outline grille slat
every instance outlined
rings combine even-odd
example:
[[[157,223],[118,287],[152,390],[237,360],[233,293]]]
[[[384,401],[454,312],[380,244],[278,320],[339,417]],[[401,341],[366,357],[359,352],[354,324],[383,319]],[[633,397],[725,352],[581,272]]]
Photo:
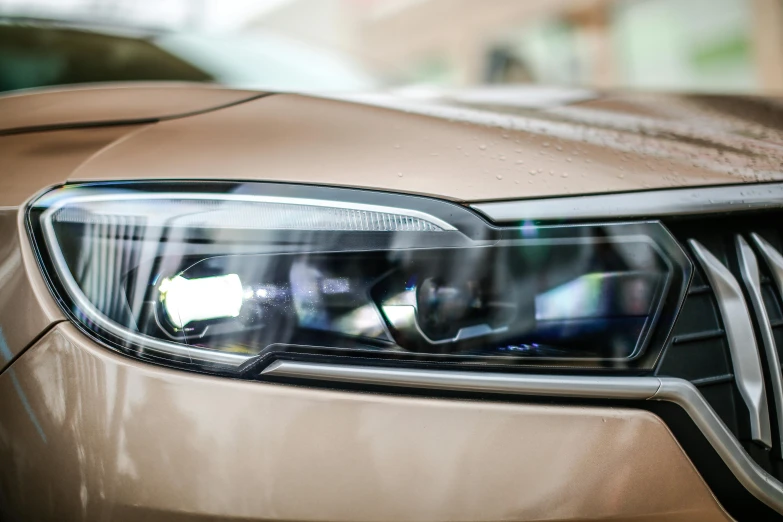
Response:
[[[672,340],[672,344],[683,344],[703,340],[722,338],[725,338],[726,332],[722,329],[716,329],[716,330],[688,333],[675,336]]]
[[[691,381],[695,386],[700,387],[711,386],[715,385],[720,384],[730,383],[734,381],[734,374],[726,374],[724,375],[720,375],[703,378],[699,379],[695,379]]]
[[[747,294],[750,307],[755,319],[759,345],[759,349],[763,348],[763,356],[767,365],[766,380],[767,388],[772,399],[769,408],[774,409],[777,419],[783,422],[783,377],[780,370],[780,361],[762,292],[761,277],[758,261],[752,247],[741,235],[736,235],[736,243],[740,264],[740,270]],[[783,450],[783,430],[778,429],[777,450]]]
[[[708,285],[700,285],[698,286],[690,286],[692,287],[688,289],[687,295],[696,295],[700,294],[711,293],[711,287]]]

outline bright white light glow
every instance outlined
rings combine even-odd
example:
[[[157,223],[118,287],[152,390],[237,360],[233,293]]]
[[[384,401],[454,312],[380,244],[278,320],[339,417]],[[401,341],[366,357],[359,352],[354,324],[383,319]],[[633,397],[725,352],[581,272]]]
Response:
[[[193,321],[205,320],[238,316],[242,307],[244,291],[239,277],[236,273],[226,275],[192,279],[188,279],[178,276],[171,279],[164,279],[160,286],[161,297],[165,311],[173,325],[181,328]]]

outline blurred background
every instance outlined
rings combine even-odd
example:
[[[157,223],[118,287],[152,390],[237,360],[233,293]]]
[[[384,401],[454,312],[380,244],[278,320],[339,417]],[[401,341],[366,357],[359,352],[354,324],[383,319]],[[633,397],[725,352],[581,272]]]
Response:
[[[713,92],[783,93],[783,0],[0,0],[0,90],[82,81],[125,79],[180,79],[265,88],[305,90],[344,90],[415,85],[449,87],[472,85],[535,83],[551,85]]]

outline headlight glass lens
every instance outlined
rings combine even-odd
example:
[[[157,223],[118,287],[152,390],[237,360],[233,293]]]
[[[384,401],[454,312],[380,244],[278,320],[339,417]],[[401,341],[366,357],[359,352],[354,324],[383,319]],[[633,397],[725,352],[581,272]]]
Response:
[[[236,373],[278,357],[316,356],[321,357],[349,356],[416,363],[448,363],[504,367],[546,364],[627,368],[654,356],[648,348],[668,333],[690,277],[690,263],[659,222],[570,226],[525,224],[512,228],[493,227],[465,207],[432,199],[352,190],[270,184],[172,183],[87,184],[56,189],[44,195],[29,208],[29,227],[45,273],[65,310],[82,329],[112,347],[132,355],[175,364]]]

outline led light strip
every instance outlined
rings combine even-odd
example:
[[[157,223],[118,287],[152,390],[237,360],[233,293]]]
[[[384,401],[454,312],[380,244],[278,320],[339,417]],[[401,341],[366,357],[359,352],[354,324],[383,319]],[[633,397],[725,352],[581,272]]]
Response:
[[[432,215],[415,210],[377,205],[338,201],[303,198],[233,194],[169,192],[155,193],[156,192],[144,193],[97,194],[69,197],[54,201],[44,215],[50,219],[52,213],[68,204],[79,203],[122,201],[187,200],[217,201],[268,204],[278,204],[317,207],[380,213],[396,215],[418,219],[429,223],[443,230],[450,231],[457,230],[454,226]],[[35,206],[47,205],[47,198],[45,197],[35,203]]]
[[[644,377],[586,377],[575,376],[517,375],[470,372],[367,367],[363,366],[318,364],[277,360],[261,372],[267,376],[399,387],[511,394],[518,395],[581,398],[601,398],[635,400],[655,400],[671,402],[683,408],[737,479],[751,494],[777,512],[783,514],[783,485],[754,462],[692,383],[678,378]]]

